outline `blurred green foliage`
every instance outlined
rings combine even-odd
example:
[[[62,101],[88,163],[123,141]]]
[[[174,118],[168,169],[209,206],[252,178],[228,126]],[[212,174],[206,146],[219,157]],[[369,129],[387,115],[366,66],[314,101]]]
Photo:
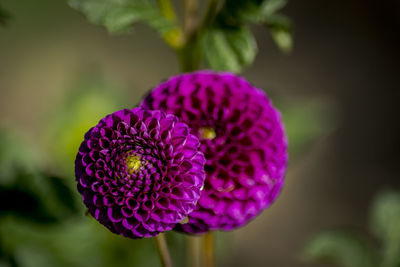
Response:
[[[13,232],[8,230],[6,221],[11,218],[18,220],[22,220],[28,224],[33,224],[42,225],[46,230],[49,225],[55,225],[60,223],[66,219],[75,215],[79,210],[75,200],[73,191],[66,185],[63,179],[59,177],[47,172],[41,168],[34,151],[30,150],[29,145],[24,142],[22,137],[18,133],[2,128],[0,131],[0,203],[0,258],[4,261],[8,262],[13,266],[19,266],[19,261],[15,256],[16,251],[7,245],[7,240],[17,240]],[[21,246],[25,241],[20,243]]]
[[[55,223],[61,221],[67,216],[74,214],[77,210],[72,191],[68,188],[63,179],[40,169],[40,164],[34,155],[34,151],[30,150],[28,145],[24,143],[22,137],[5,129],[0,129],[0,136],[1,141],[0,146],[0,166],[1,170],[0,175],[0,216],[6,216],[11,215],[42,223]]]
[[[124,108],[123,104],[122,97],[118,95],[118,86],[102,80],[100,76],[89,74],[76,82],[69,90],[70,94],[59,104],[59,108],[47,119],[49,123],[42,134],[43,138],[42,144],[52,156],[52,161],[56,166],[67,174],[71,175],[75,158],[80,144],[83,140],[84,134],[92,127],[97,124],[100,119],[116,110]]]
[[[269,30],[272,38],[277,45],[281,52],[286,53],[290,53],[293,47],[292,28],[292,24],[290,20],[286,17],[282,15],[277,14],[273,14],[266,19],[265,23]]]
[[[195,32],[189,36],[180,36],[185,33],[169,1],[135,0],[69,0],[70,6],[85,14],[92,23],[103,25],[112,33],[129,33],[134,24],[140,22],[145,23],[157,31],[166,41],[170,46],[178,51],[186,49],[185,56],[197,62],[205,61],[207,67],[215,70],[228,71],[238,73],[253,62],[257,53],[257,44],[254,36],[250,29],[250,24],[260,24],[267,27],[273,40],[282,52],[290,52],[293,44],[292,35],[292,28],[289,18],[276,13],[286,5],[287,0],[245,0],[225,1],[220,8],[218,1],[210,0],[209,6],[203,19],[198,21],[198,27]],[[191,53],[186,53],[188,48]],[[190,68],[195,67],[190,64]],[[193,53],[198,55],[189,55]]]
[[[6,25],[7,21],[10,17],[10,14],[0,6],[0,26],[2,26]]]
[[[261,24],[267,26],[273,39],[278,47],[284,52],[290,52],[292,48],[292,44],[291,25],[289,19],[276,13],[285,6],[287,2],[286,0],[238,0],[236,1],[225,1],[223,6],[216,16],[214,22],[206,29],[204,39],[202,45],[206,61],[209,67],[215,70],[226,70],[238,73],[253,62],[257,53],[257,44],[254,36],[251,32],[249,26],[252,24]]]
[[[288,137],[289,145],[290,162],[296,161],[303,152],[314,142],[320,138],[327,135],[335,129],[337,124],[336,113],[336,106],[327,99],[319,98],[311,98],[303,99],[296,98],[292,99],[283,99],[275,102],[282,115]]]
[[[307,246],[303,256],[307,260],[317,259],[322,262],[331,262],[344,267],[375,267],[374,256],[367,242],[358,234],[350,231],[332,230],[321,233],[313,238]]]
[[[305,261],[322,262],[326,262],[346,267],[400,267],[400,192],[387,191],[379,194],[373,202],[371,210],[370,221],[370,231],[379,242],[379,246],[372,246],[367,237],[355,232],[342,229],[331,230],[320,233],[310,240],[305,246],[302,252],[302,257]]]
[[[162,15],[160,10],[157,5],[156,1],[152,0],[73,0],[69,0],[70,6],[84,13],[92,23],[104,25],[110,33],[126,33],[131,31],[132,27],[135,23],[143,22],[162,34],[172,29],[173,25]]]
[[[18,220],[14,218],[6,218],[1,220],[2,244],[3,249],[14,257],[19,266],[111,266],[158,266],[155,248],[151,239],[146,239],[133,241],[111,233],[106,229],[91,218],[82,216],[74,219],[71,218],[60,223],[47,226],[40,224],[32,224],[22,220]]]
[[[400,266],[400,192],[387,192],[378,196],[372,206],[370,224],[371,231],[380,239],[382,247],[382,262],[380,266],[385,267],[396,267]]]

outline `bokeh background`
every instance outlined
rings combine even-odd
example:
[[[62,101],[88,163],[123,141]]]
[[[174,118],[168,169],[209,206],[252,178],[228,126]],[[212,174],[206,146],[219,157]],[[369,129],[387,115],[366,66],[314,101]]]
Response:
[[[369,207],[375,195],[384,189],[400,189],[399,133],[400,101],[400,2],[396,0],[308,1],[292,1],[282,11],[295,22],[295,46],[291,55],[281,55],[263,27],[253,27],[260,49],[255,63],[242,74],[255,85],[264,89],[282,111],[290,142],[290,161],[284,189],[275,204],[255,220],[237,231],[217,234],[218,266],[319,266],[302,261],[301,250],[306,241],[321,230],[342,227],[368,232]],[[74,184],[73,161],[84,132],[105,115],[117,109],[135,106],[146,91],[179,70],[175,55],[152,30],[142,25],[136,27],[132,35],[112,36],[103,28],[91,24],[62,0],[1,0],[0,5],[12,15],[6,27],[0,28],[0,266],[159,266],[152,240],[132,241],[112,234],[86,215]],[[185,251],[182,234],[170,233],[168,237],[179,267]]]

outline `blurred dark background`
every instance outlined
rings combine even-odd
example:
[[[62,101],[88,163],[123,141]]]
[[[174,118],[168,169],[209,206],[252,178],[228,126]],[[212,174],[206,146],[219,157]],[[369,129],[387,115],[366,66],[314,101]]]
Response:
[[[220,266],[312,266],[299,261],[299,251],[306,240],[322,229],[345,226],[367,232],[368,209],[375,194],[387,188],[400,189],[399,166],[400,66],[400,2],[396,0],[308,1],[291,0],[283,12],[293,20],[295,27],[295,46],[291,55],[282,55],[277,49],[263,27],[253,27],[260,49],[255,63],[242,74],[255,85],[264,89],[282,111],[289,135],[291,153],[285,188],[275,204],[250,224],[234,232],[218,234],[220,248],[217,257]],[[70,196],[65,192],[74,187],[73,160],[84,132],[106,114],[118,109],[135,105],[146,91],[171,75],[179,72],[174,53],[147,27],[139,24],[129,36],[111,36],[101,27],[93,25],[61,0],[1,0],[0,5],[12,15],[6,27],[0,27],[0,149],[0,183],[1,189],[0,248],[4,249],[0,266],[154,266],[158,264],[152,242],[147,240],[133,241],[113,236],[91,219],[84,216],[84,210],[75,191]],[[39,192],[46,208],[53,217],[23,218],[30,211],[28,192]],[[47,205],[49,192],[40,188],[46,183],[47,188],[60,188],[53,197],[60,200],[59,206]],[[170,239],[182,244],[182,235],[172,233]],[[12,188],[16,194],[11,194],[3,188]],[[174,254],[182,254],[178,246]],[[21,211],[13,213],[11,206]],[[66,201],[74,201],[65,208]]]

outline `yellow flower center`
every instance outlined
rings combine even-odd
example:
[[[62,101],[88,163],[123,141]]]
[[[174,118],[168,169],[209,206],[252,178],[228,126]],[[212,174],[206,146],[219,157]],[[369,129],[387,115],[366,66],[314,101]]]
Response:
[[[216,133],[214,129],[210,127],[204,127],[199,130],[201,138],[205,139],[212,140],[216,137]]]
[[[128,155],[126,158],[126,164],[128,172],[129,173],[131,174],[137,171],[141,166],[142,165],[140,156],[132,155]]]

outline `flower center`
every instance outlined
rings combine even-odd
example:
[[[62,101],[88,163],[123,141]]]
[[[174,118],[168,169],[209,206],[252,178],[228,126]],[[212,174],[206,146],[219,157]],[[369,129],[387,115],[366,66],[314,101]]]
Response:
[[[212,140],[216,137],[216,133],[214,129],[210,127],[202,127],[204,128],[200,128],[200,130],[199,130],[201,138],[205,139]]]
[[[131,174],[135,172],[140,168],[142,164],[141,159],[141,157],[136,155],[128,155],[125,160],[127,169],[129,174]]]

